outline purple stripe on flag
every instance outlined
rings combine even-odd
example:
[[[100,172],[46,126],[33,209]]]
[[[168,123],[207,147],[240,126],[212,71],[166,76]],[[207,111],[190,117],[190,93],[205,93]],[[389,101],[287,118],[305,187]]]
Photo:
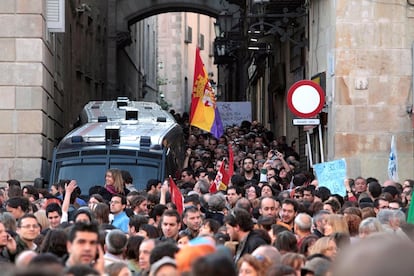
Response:
[[[213,124],[212,124],[210,132],[212,133],[214,137],[219,138],[223,135],[224,132],[221,118],[219,112],[218,108],[216,106],[215,111],[215,115]]]

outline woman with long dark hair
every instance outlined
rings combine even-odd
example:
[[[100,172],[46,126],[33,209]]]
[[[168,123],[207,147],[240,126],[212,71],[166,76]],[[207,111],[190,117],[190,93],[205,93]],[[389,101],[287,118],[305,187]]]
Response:
[[[58,257],[62,257],[67,254],[66,245],[67,240],[67,236],[66,232],[62,229],[50,229],[47,233],[42,242],[39,248],[39,252],[42,253],[48,253],[46,252],[52,253]]]

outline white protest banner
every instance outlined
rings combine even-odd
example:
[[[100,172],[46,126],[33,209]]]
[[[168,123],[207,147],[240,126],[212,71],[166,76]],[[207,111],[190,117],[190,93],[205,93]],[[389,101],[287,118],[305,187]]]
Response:
[[[252,114],[251,102],[217,102],[217,107],[220,113],[220,115],[224,127],[235,125],[240,125],[242,121],[246,120],[250,122],[252,121]]]
[[[394,134],[391,139],[391,144],[389,157],[388,168],[388,175],[389,179],[394,180],[392,181],[398,182],[398,164],[397,149],[396,142]]]
[[[329,189],[332,194],[338,194],[342,196],[346,196],[346,190],[344,184],[344,180],[346,177],[346,163],[345,159],[336,160],[317,164],[314,164],[313,168],[316,174],[318,182],[318,186],[323,186]]]

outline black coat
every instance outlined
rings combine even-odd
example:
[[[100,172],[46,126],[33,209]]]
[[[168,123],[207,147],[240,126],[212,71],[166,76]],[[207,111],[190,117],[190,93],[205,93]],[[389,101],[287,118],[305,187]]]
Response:
[[[208,218],[216,220],[221,225],[223,225],[224,215],[222,212],[213,212],[209,210],[205,212],[205,218],[208,219]]]
[[[112,197],[115,194],[113,194],[106,189],[105,187],[101,187],[98,192],[98,194],[99,194],[103,197],[105,201],[110,202]],[[124,196],[128,195],[128,194],[130,191],[128,189],[124,188],[124,192],[120,194],[122,194]]]
[[[236,252],[235,259],[235,263],[245,254],[250,254],[259,246],[268,244],[268,243],[261,234],[253,230],[251,231],[250,231],[245,240],[241,241],[238,246]]]

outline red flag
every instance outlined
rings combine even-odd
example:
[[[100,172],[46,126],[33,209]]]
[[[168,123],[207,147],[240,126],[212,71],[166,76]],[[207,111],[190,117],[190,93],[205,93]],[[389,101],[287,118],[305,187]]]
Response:
[[[221,165],[214,181],[216,188],[216,190],[220,190],[225,191],[227,190],[227,186],[229,181],[229,176],[225,169],[225,164],[224,160],[221,164]]]
[[[230,179],[233,175],[234,173],[234,153],[233,151],[232,144],[229,144],[228,146],[229,162],[228,173]]]
[[[181,215],[183,211],[183,197],[180,191],[174,181],[170,175],[169,179],[170,187],[171,201],[176,205],[178,213]]]
[[[212,181],[210,186],[209,189],[209,193],[213,194],[217,192],[217,186],[216,181]]]

